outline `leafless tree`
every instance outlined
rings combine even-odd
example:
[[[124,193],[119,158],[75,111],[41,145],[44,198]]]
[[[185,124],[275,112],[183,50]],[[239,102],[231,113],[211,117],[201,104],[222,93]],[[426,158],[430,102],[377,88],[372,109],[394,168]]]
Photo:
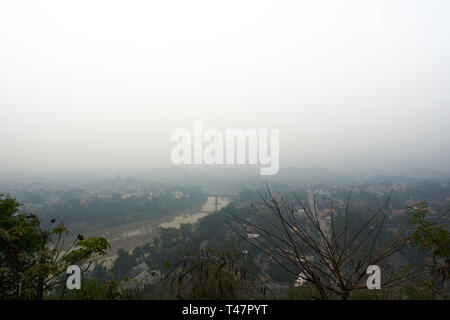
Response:
[[[265,210],[256,209],[254,218],[244,219],[229,211],[232,218],[230,226],[239,235],[268,256],[270,260],[280,265],[284,270],[297,277],[306,285],[316,291],[322,299],[329,299],[336,295],[342,299],[347,299],[353,290],[366,289],[367,269],[368,265],[377,265],[383,270],[381,287],[385,289],[392,288],[410,280],[423,270],[424,266],[415,267],[401,273],[395,272],[391,260],[397,252],[405,246],[409,240],[408,236],[403,237],[395,236],[382,242],[380,237],[389,209],[390,194],[385,200],[380,202],[375,212],[361,216],[361,220],[356,225],[350,223],[354,215],[350,215],[350,203],[352,192],[350,190],[343,212],[338,216],[330,199],[330,219],[324,219],[318,211],[315,193],[308,206],[295,195],[290,199],[279,194],[273,194],[266,183],[266,190],[263,194],[259,193]],[[300,212],[294,208],[301,208]]]
[[[259,278],[249,274],[248,269],[248,258],[246,252],[238,252],[229,248],[224,249],[202,248],[192,252],[192,256],[186,256],[182,259],[170,269],[166,276],[162,277],[162,286],[170,290],[170,296],[179,299],[260,299],[270,298],[270,293]]]

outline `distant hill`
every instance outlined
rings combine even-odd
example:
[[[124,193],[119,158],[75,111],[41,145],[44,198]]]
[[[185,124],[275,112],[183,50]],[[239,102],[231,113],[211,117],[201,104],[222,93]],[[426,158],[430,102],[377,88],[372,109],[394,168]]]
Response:
[[[261,184],[265,182],[274,183],[286,183],[294,185],[336,183],[346,183],[350,179],[331,170],[320,168],[305,168],[291,167],[281,168],[277,174],[272,176],[263,176],[259,174],[259,167],[253,166],[213,166],[209,167],[183,167],[158,169],[138,172],[137,175],[141,178],[147,178],[151,180],[181,185],[200,185],[207,192],[213,192],[218,189],[223,190],[220,192],[236,193],[243,187],[247,185]]]

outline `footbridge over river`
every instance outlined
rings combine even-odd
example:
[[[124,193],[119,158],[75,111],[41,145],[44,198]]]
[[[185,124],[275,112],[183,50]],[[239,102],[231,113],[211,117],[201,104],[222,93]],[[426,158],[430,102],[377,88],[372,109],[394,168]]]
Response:
[[[202,210],[201,212],[209,213],[213,213],[218,211],[220,209],[227,205],[230,201],[232,197],[236,196],[237,195],[225,194],[205,194],[208,198],[207,202],[208,200],[209,202],[209,197],[214,198],[214,210]]]

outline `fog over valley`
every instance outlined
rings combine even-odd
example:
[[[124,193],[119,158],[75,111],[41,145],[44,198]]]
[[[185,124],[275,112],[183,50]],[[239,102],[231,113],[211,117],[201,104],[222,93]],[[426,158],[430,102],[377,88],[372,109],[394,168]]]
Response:
[[[48,315],[80,312],[79,319],[87,315],[81,300],[141,300],[131,308],[145,307],[144,316],[160,311],[165,317],[280,318],[284,312],[305,312],[309,305],[285,300],[323,300],[324,307],[311,303],[315,315],[356,313],[353,304],[324,305],[330,300],[449,300],[450,296],[450,50],[450,1],[441,0],[166,0],[162,1],[128,0],[14,0],[0,2],[0,310],[24,311]],[[3,300],[79,300],[75,306],[60,312],[46,304],[2,304]],[[92,309],[101,311],[130,310],[113,302]],[[419,303],[401,309],[416,313]]]

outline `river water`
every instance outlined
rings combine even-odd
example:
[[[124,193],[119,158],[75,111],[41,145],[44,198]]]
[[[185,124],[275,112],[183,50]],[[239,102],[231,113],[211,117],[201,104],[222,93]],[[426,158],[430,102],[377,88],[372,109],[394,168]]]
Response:
[[[209,196],[199,212],[192,214],[181,214],[170,219],[172,220],[162,223],[156,223],[153,221],[142,222],[128,226],[122,226],[119,230],[115,228],[104,232],[101,235],[106,237],[110,242],[113,249],[122,248],[128,248],[127,250],[131,252],[135,247],[148,242],[148,237],[156,231],[157,227],[168,228],[179,228],[181,224],[191,223],[195,223],[202,218],[215,211],[215,197]],[[104,261],[104,266],[111,268],[117,256],[115,255],[99,258],[97,262]],[[230,203],[231,199],[228,197],[218,197],[218,211]],[[93,268],[94,264],[90,266]]]
[[[191,223],[195,223],[195,222],[209,214],[215,210],[215,197],[208,197],[206,203],[202,206],[201,212],[193,214],[183,214],[175,217],[172,221],[160,224],[159,227],[168,228],[172,227],[175,228],[179,228],[181,224]],[[230,203],[230,199],[227,197],[218,197],[218,210],[223,208]]]

